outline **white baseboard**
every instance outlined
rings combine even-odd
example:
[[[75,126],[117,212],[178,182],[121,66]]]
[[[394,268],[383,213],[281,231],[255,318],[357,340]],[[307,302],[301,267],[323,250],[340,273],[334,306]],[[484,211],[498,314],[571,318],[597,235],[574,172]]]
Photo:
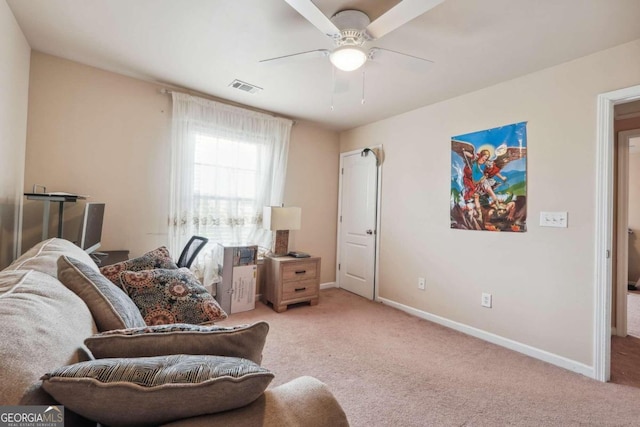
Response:
[[[322,283],[320,284],[320,288],[321,290],[326,289],[332,288],[336,287],[336,282],[328,282],[326,283]]]
[[[584,364],[525,344],[457,322],[423,311],[416,309],[394,301],[379,297],[377,301],[415,316],[441,325],[509,349],[543,361],[551,364],[586,376],[591,378],[595,378],[595,371],[593,366],[589,366]]]

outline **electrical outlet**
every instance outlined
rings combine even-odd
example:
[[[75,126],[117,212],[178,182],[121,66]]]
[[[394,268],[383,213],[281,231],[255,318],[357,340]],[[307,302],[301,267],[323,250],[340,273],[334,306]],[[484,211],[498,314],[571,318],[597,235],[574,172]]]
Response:
[[[425,278],[420,277],[419,279],[418,277],[418,289],[421,290],[425,290],[426,286],[426,283]]]
[[[482,293],[481,301],[481,305],[484,307],[491,308],[492,306],[492,295],[488,293]]]

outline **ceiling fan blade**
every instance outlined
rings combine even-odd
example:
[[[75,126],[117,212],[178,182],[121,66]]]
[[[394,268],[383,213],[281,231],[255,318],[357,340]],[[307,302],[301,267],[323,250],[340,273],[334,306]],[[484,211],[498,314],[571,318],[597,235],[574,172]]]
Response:
[[[427,71],[434,62],[430,60],[412,55],[378,47],[374,47],[369,50],[369,59],[376,62],[383,62],[397,65],[415,72],[421,73]]]
[[[333,38],[340,36],[340,30],[332,23],[330,19],[326,16],[313,4],[311,0],[285,0],[286,2],[313,25],[326,35]]]
[[[398,4],[369,24],[366,28],[367,33],[371,39],[376,39],[381,37],[419,16],[443,2],[445,0],[401,0]]]
[[[308,51],[286,55],[262,60],[258,61],[261,63],[269,63],[276,64],[287,63],[300,60],[305,60],[324,57],[329,57],[330,51],[326,49],[318,49],[316,50]]]

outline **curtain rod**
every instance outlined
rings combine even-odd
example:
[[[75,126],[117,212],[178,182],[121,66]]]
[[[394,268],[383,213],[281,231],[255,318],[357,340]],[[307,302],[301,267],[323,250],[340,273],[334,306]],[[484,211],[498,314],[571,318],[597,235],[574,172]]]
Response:
[[[296,120],[290,118],[285,116],[281,116],[269,111],[263,110],[256,108],[250,107],[243,104],[238,103],[219,98],[196,91],[182,91],[163,87],[159,89],[159,93],[164,94],[181,93],[193,96],[196,96],[224,104],[236,107],[243,108],[255,112],[264,114],[269,115],[276,118],[280,118],[292,121],[292,125],[296,125]]]

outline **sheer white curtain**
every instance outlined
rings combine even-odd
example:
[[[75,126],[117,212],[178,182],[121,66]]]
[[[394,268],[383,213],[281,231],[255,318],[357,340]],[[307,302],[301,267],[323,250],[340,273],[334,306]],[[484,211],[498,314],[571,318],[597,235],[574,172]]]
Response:
[[[254,244],[269,248],[271,241],[271,232],[262,228],[262,206],[281,205],[283,197],[290,134],[292,121],[180,93],[173,92],[172,151],[169,232],[169,249],[176,257],[193,234],[209,237],[211,242]],[[212,255],[206,252],[202,258],[208,258]]]

